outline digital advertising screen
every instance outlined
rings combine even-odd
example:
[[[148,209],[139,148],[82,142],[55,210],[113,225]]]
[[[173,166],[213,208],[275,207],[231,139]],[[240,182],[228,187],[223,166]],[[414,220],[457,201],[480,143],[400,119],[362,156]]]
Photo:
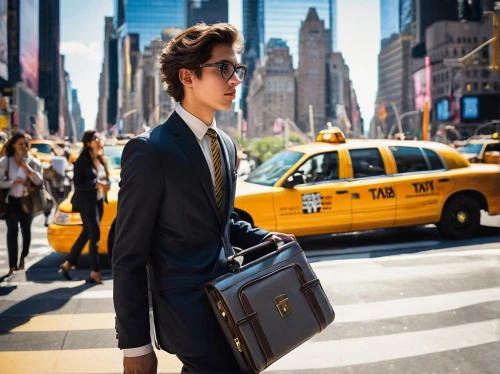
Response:
[[[464,97],[462,101],[462,118],[465,119],[477,119],[479,116],[479,98],[477,97]]]
[[[19,47],[20,53],[21,80],[27,88],[31,90],[34,94],[38,95],[38,75],[39,33],[39,0],[20,0],[20,43]]]
[[[446,121],[450,119],[450,115],[449,104],[448,100],[442,100],[437,102],[435,106],[436,108],[436,120],[441,121]]]

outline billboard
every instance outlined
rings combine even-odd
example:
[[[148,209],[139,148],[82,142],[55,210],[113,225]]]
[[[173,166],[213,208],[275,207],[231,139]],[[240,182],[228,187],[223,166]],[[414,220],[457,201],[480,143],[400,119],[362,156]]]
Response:
[[[450,114],[449,101],[446,99],[439,101],[436,104],[436,120],[441,121],[446,121],[450,119]]]
[[[486,121],[497,120],[499,117],[500,99],[500,95],[491,94],[487,95],[465,96],[461,98],[461,106],[462,122],[470,123],[474,123]]]
[[[0,77],[6,80],[10,79],[9,78],[8,71],[8,51],[7,18],[7,4],[8,0],[0,0]]]
[[[432,99],[431,72],[430,57],[426,55],[425,60],[425,68],[418,71],[413,74],[415,93],[415,110],[424,110],[424,103],[427,101],[429,104],[429,110],[433,109],[432,108]]]
[[[38,95],[38,70],[39,64],[38,60],[39,50],[39,0],[20,0],[20,43],[19,47],[21,80],[27,88],[31,90],[36,95]]]

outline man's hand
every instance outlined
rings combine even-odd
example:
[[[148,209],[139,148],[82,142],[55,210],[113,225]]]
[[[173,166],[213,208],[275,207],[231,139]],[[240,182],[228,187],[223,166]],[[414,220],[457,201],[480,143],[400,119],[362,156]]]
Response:
[[[124,373],[129,374],[157,374],[158,361],[154,351],[153,351],[146,355],[134,357],[124,357],[123,364],[124,362]]]
[[[296,240],[295,236],[292,234],[287,234],[275,232],[271,232],[272,235],[265,239],[265,241],[270,241],[274,239],[278,241],[283,241],[285,244]]]

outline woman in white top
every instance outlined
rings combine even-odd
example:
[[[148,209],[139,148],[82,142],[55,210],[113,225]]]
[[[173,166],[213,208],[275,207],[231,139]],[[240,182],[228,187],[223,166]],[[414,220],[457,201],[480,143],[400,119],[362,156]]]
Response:
[[[7,197],[7,210],[5,214],[5,219],[7,226],[7,244],[9,259],[9,271],[8,275],[12,275],[18,268],[20,270],[24,269],[24,261],[29,252],[31,237],[31,225],[33,217],[31,213],[25,213],[21,207],[20,198],[25,194],[28,178],[36,185],[41,185],[43,181],[41,173],[41,164],[38,159],[28,154],[29,144],[29,137],[24,133],[20,131],[11,137],[5,146],[6,150],[6,155],[0,159],[0,188],[9,190]],[[23,239],[23,243],[21,256],[18,267],[16,267],[18,256],[18,235],[20,225]]]

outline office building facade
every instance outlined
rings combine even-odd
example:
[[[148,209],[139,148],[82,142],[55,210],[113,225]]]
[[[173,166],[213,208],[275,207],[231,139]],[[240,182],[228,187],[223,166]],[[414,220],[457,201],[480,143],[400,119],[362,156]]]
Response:
[[[188,0],[187,19],[187,25],[188,27],[201,22],[211,25],[220,22],[228,22],[228,0]]]
[[[318,14],[314,8],[310,8],[305,19],[300,28],[299,65],[296,72],[297,82],[297,97],[296,120],[298,126],[305,132],[309,132],[309,106],[313,105],[314,124],[316,128],[322,128],[326,125],[327,111],[327,99],[326,80],[327,82],[326,58],[329,51],[327,45],[326,40],[328,39],[324,21],[319,18]]]
[[[295,79],[293,65],[293,60],[286,42],[282,39],[270,39],[266,47],[266,54],[265,63],[258,66],[250,82],[250,91],[247,99],[248,111],[248,134],[249,138],[269,136],[273,135],[273,126],[277,118],[295,120]]]
[[[39,14],[39,96],[45,100],[45,110],[47,115],[49,132],[53,134],[57,133],[59,126],[59,91],[60,87],[59,80],[59,57],[60,51],[59,47],[60,37],[60,0],[44,0],[40,2]]]
[[[186,27],[187,15],[187,2],[176,0],[115,0],[115,9],[114,18],[115,28],[120,36],[131,34],[137,34],[139,37],[139,48],[142,53],[146,45],[150,44],[153,39],[161,36],[162,29],[166,27],[175,27],[183,29]]]
[[[325,40],[328,52],[337,50],[337,0],[318,0],[313,2],[306,0],[291,0],[287,2],[285,7],[282,0],[243,0],[243,32],[245,39],[245,49],[242,59],[243,63],[247,65],[249,76],[252,76],[257,60],[263,60],[265,53],[265,46],[270,39],[283,39],[288,45],[294,64],[294,68],[298,68],[299,60],[299,32],[302,23],[305,19],[311,6],[315,7],[319,18],[323,20],[325,31]],[[242,88],[242,108],[246,116],[246,106],[247,84],[243,83]]]

